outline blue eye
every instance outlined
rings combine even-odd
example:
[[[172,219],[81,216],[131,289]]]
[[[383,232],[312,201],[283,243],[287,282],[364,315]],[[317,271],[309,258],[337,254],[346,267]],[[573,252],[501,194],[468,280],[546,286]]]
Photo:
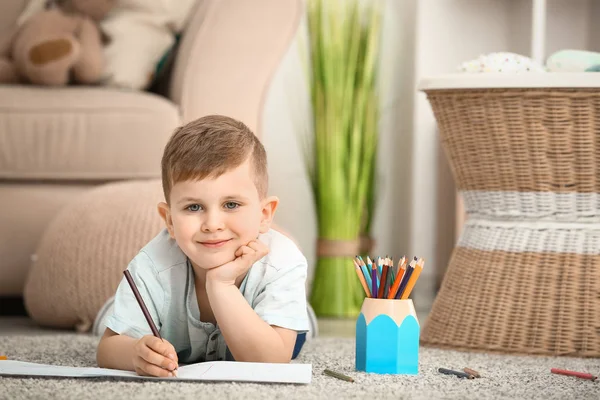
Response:
[[[231,210],[235,209],[239,207],[239,204],[235,202],[229,202],[225,203],[225,208]]]
[[[193,212],[199,211],[200,207],[198,204],[191,204],[193,205],[189,205],[186,209]]]

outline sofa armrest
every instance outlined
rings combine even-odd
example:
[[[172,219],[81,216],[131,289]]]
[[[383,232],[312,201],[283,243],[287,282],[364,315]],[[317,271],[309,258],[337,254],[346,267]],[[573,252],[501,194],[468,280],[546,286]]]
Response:
[[[243,121],[260,137],[263,102],[272,76],[293,39],[304,11],[302,0],[254,0],[250,1],[228,0],[202,0],[192,14],[183,35],[181,44],[176,57],[168,96],[180,106],[183,123],[211,113],[227,115]]]

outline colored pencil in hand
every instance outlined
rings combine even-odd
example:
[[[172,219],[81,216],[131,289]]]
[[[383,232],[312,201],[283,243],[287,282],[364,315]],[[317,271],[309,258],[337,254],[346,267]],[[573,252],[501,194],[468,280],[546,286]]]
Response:
[[[154,323],[150,313],[147,308],[140,293],[139,292],[137,287],[133,278],[128,270],[124,270],[123,272],[130,287],[131,288],[145,318],[154,336],[162,340],[161,336],[158,329]]]

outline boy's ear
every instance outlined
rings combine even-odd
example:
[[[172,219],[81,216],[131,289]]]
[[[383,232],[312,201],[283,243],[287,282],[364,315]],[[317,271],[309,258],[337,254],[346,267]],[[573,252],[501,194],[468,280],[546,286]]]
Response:
[[[167,228],[171,238],[175,239],[175,238],[172,219],[171,217],[170,208],[168,204],[164,202],[160,202],[158,205],[158,212],[161,217],[165,223],[166,227]]]
[[[276,210],[279,202],[279,199],[275,196],[270,196],[263,200],[261,221],[260,226],[259,233],[266,233],[270,229],[273,219]]]

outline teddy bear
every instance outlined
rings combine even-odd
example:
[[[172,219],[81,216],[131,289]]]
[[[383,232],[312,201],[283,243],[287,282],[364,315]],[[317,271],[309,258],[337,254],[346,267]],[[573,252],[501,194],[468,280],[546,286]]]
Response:
[[[27,82],[39,85],[61,86],[70,83],[93,84],[99,82],[103,76],[105,63],[103,48],[104,44],[103,37],[98,24],[115,5],[116,0],[55,0],[42,4],[42,9],[35,12],[11,32],[11,36],[0,49],[0,83],[16,83]],[[35,6],[39,6],[39,0]]]

